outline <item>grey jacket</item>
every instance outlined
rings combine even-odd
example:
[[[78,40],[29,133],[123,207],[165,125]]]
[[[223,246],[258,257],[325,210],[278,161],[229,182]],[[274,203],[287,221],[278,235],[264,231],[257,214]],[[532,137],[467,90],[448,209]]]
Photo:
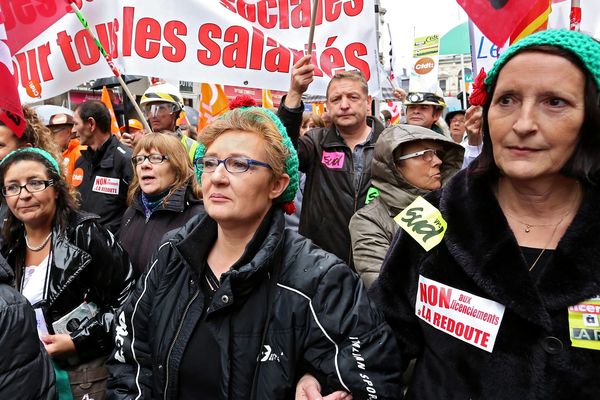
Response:
[[[355,213],[351,219],[349,226],[352,244],[354,264],[364,283],[368,288],[377,279],[382,263],[398,227],[393,218],[412,202],[416,197],[425,195],[428,191],[416,187],[407,182],[396,170],[393,154],[394,150],[404,143],[420,140],[435,140],[444,144],[445,152],[441,166],[442,180],[443,184],[462,167],[464,148],[447,137],[428,129],[417,126],[407,125],[395,125],[385,130],[381,135],[375,147],[371,168],[372,178],[372,184],[379,192],[379,196]]]

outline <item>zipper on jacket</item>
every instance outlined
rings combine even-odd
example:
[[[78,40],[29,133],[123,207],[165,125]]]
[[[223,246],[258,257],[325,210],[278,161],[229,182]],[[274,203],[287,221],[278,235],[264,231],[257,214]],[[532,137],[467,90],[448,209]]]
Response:
[[[169,383],[169,368],[170,364],[169,361],[172,351],[185,321],[186,316],[192,303],[193,303],[200,293],[200,288],[195,293],[191,300],[187,304],[183,314],[177,330],[173,340],[169,348],[166,361],[166,379],[165,383],[164,396],[163,395],[164,400],[167,400],[167,396]]]

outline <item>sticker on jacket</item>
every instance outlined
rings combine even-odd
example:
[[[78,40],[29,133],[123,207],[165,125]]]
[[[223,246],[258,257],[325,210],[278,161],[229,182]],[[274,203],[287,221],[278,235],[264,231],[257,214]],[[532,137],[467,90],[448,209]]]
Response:
[[[587,349],[600,350],[600,296],[598,296],[575,305],[568,308],[568,315],[570,339],[573,347],[585,348]]]
[[[321,163],[330,169],[342,169],[344,165],[345,156],[345,152],[334,152],[322,151],[322,158]]]
[[[418,317],[435,328],[458,339],[491,353],[494,346],[505,309],[504,305],[496,302],[446,285],[419,275],[418,290],[415,308],[415,312]]]
[[[380,195],[380,191],[376,188],[377,187],[371,186],[368,190],[365,201],[365,205],[369,204],[371,202]]]
[[[98,176],[96,175],[92,191],[106,194],[119,195],[119,186],[120,180],[117,178],[113,178]]]
[[[404,210],[394,217],[395,222],[405,231],[411,235],[427,252],[441,242],[447,228],[447,223],[443,218],[440,211],[426,200],[419,196],[408,206]]]

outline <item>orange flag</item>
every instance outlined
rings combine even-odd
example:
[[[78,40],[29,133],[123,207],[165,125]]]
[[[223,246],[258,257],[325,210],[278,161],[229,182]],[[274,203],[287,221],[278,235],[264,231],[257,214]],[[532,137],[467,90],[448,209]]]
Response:
[[[319,116],[323,114],[325,110],[324,103],[313,103],[313,112]]]
[[[270,89],[262,89],[262,107],[265,108],[273,108],[274,106],[273,102],[272,93]]]
[[[103,86],[101,98],[101,102],[107,107],[110,113],[111,119],[111,133],[115,135],[120,139],[120,132],[118,123],[117,123],[112,103],[108,90],[105,85]]]
[[[537,0],[532,8],[521,21],[510,36],[510,45],[533,33],[547,29],[548,21],[548,17],[552,10],[551,3],[552,5],[552,0]]]
[[[201,92],[198,127],[198,132],[201,132],[201,130],[219,116],[228,110],[229,101],[221,84],[211,84],[201,83]]]

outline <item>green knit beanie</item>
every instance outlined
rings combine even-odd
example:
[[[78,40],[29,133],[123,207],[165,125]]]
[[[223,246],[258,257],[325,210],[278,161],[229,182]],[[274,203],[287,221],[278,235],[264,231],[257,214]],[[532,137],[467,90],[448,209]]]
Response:
[[[285,161],[285,171],[290,178],[290,182],[285,190],[275,201],[277,203],[286,203],[293,202],[298,188],[298,172],[299,162],[297,152],[291,141],[283,124],[279,118],[271,111],[264,108],[253,106],[241,106],[225,113],[220,119],[227,119],[235,113],[254,113],[258,112],[260,115],[274,123],[282,138],[282,143],[288,150],[288,155]],[[203,158],[206,152],[206,148],[204,144],[200,143],[197,155]],[[266,122],[266,120],[257,120],[256,123],[259,124]]]
[[[508,48],[505,52],[503,52],[495,63],[485,79],[486,86],[490,87],[497,78],[500,71],[507,62],[510,59],[524,49],[533,46],[541,46],[545,45],[558,47],[566,50],[572,53],[579,58],[585,67],[595,79],[596,87],[600,92],[600,43],[593,38],[585,34],[579,32],[567,30],[545,30],[533,34],[524,38]]]

